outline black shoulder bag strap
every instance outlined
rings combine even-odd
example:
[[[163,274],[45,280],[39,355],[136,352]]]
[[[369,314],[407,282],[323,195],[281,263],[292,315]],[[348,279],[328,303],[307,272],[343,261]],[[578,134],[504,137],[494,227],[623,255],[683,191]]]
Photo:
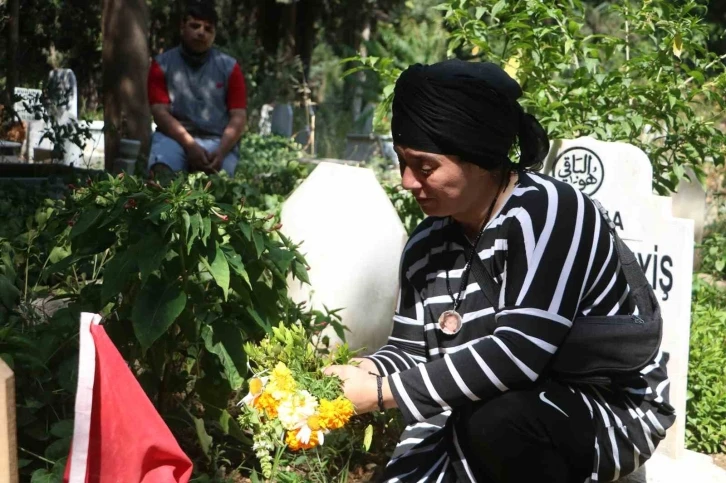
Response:
[[[596,208],[599,210],[613,237],[616,253],[620,261],[624,276],[632,292],[637,290],[646,286],[652,290],[634,254],[627,246],[618,235],[614,224],[609,217],[605,209],[600,202],[596,200],[592,200]],[[499,286],[496,281],[488,272],[483,262],[479,257],[475,255],[471,270],[477,283],[487,299],[496,312],[499,310],[499,291],[494,291],[494,286]],[[641,313],[647,310],[653,310],[652,307],[641,307],[636,297],[636,304],[638,304],[638,309]]]

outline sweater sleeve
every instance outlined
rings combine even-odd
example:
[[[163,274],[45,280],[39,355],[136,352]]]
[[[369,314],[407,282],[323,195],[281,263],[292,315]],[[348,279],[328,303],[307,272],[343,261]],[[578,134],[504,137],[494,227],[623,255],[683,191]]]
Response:
[[[159,64],[154,60],[152,60],[147,79],[148,96],[150,105],[161,104],[168,104],[171,102],[166,82],[165,74]]]
[[[393,328],[387,343],[372,355],[365,357],[374,362],[380,375],[389,375],[413,368],[417,363],[426,361],[425,352],[423,309],[420,296],[406,276],[402,266],[400,277],[400,288],[397,306],[393,319]]]
[[[475,401],[486,401],[507,390],[527,387],[536,381],[567,334],[575,317],[594,257],[598,249],[607,251],[610,238],[602,233],[600,218],[593,204],[578,191],[566,185],[557,185],[544,178],[535,178],[542,186],[544,204],[540,198],[530,207],[523,205],[514,218],[507,233],[508,251],[502,277],[503,283],[496,315],[496,328],[492,334],[476,341],[464,349],[395,374],[388,377],[392,392],[407,423],[423,420],[443,411]]]

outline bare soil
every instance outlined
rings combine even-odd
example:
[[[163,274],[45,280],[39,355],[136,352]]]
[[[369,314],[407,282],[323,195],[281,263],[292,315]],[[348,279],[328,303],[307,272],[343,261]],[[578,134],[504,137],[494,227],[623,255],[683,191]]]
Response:
[[[714,463],[718,466],[726,470],[726,454],[714,454],[713,457]]]

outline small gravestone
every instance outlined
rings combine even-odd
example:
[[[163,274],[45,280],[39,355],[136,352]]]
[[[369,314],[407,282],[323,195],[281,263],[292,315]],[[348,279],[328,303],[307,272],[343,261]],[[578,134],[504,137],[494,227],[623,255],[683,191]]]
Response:
[[[407,239],[407,234],[392,204],[371,170],[326,162],[321,162],[284,204],[281,215],[282,231],[296,243],[302,243],[300,249],[311,268],[309,272],[310,286],[302,284],[297,280],[290,280],[288,284],[290,296],[297,302],[307,302],[310,298],[314,307],[323,311],[323,305],[331,309],[341,308],[342,321],[352,332],[346,332],[346,340],[353,349],[364,348],[368,351],[373,351],[384,345],[391,332],[392,322],[399,286],[398,274],[400,257]],[[329,327],[324,334],[330,336],[332,345],[340,341]]]
[[[675,458],[682,456],[685,446],[686,394],[689,346],[694,227],[693,220],[673,217],[672,198],[653,195],[652,166],[646,154],[635,146],[624,143],[608,143],[585,137],[573,140],[555,141],[547,158],[544,171],[557,179],[572,184],[591,197],[600,201],[608,211],[622,238],[635,253],[660,302],[664,324],[662,348],[670,354],[668,368],[670,383],[670,399],[677,412],[677,420],[658,449]]]
[[[271,118],[274,106],[270,104],[264,104],[260,109],[260,118],[258,124],[258,131],[261,136],[269,136],[272,132],[272,123]]]
[[[52,102],[52,114],[60,124],[65,124],[69,119],[78,119],[78,102],[77,81],[74,72],[69,69],[55,69],[49,73],[48,84],[47,88],[49,97]]]
[[[281,104],[276,104],[272,111],[270,119],[270,129],[271,133],[277,135],[289,138],[293,135],[293,110],[291,105],[287,103],[279,103]]]
[[[71,69],[56,69],[50,72],[48,82],[48,95],[51,101],[50,115],[54,118],[58,125],[64,125],[77,123],[78,113],[78,102],[77,81],[75,75]],[[74,166],[79,166],[83,159],[83,150],[69,140],[63,142],[63,164]]]

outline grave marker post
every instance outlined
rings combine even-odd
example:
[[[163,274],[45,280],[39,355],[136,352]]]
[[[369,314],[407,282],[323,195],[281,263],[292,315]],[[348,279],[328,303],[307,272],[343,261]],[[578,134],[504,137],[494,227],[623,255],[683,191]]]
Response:
[[[15,385],[13,372],[7,364],[0,358],[0,481],[10,483],[18,483],[17,440],[15,410]]]

